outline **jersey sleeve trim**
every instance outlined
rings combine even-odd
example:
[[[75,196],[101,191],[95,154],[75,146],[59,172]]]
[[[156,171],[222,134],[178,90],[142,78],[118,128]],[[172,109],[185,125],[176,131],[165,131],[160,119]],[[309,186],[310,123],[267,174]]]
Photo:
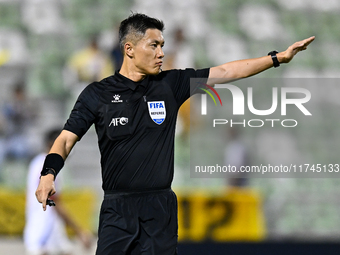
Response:
[[[98,92],[98,83],[92,83],[85,88],[79,96],[64,127],[64,130],[67,130],[75,134],[81,139],[83,135],[84,135],[94,122],[96,118],[97,114],[97,110],[100,96]]]

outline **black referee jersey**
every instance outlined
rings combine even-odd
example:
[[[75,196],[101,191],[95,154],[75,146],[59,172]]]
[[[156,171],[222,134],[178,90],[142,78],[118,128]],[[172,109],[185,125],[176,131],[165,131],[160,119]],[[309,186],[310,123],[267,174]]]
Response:
[[[174,165],[174,141],[176,120],[179,108],[190,96],[190,78],[207,78],[209,74],[209,69],[188,69],[184,70],[175,70],[163,71],[159,74],[154,76],[148,76],[140,82],[135,82],[121,75],[118,71],[113,75],[99,82],[95,82],[87,86],[80,95],[63,129],[73,132],[80,138],[84,135],[91,125],[95,124],[101,156],[102,178],[103,191],[148,190],[169,188],[173,179]]]

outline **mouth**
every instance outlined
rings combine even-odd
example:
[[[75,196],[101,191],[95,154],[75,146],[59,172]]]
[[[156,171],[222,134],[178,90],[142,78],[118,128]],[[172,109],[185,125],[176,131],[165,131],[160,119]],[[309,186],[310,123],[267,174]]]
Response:
[[[157,62],[156,65],[158,66],[162,66],[163,62]]]

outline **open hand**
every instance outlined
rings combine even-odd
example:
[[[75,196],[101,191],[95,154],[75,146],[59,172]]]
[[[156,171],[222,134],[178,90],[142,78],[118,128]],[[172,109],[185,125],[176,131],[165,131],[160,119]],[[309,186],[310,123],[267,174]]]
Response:
[[[306,50],[308,45],[315,40],[315,36],[311,36],[313,37],[310,37],[301,41],[296,42],[290,46],[288,48],[286,51],[278,53],[277,56],[279,60],[280,63],[289,63],[297,53],[301,51]]]

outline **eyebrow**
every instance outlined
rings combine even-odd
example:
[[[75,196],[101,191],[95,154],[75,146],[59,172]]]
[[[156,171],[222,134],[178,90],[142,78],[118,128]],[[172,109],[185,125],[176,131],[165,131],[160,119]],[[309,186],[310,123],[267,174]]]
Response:
[[[165,43],[164,39],[163,41],[153,40],[152,39],[151,43],[162,44],[164,45]]]

